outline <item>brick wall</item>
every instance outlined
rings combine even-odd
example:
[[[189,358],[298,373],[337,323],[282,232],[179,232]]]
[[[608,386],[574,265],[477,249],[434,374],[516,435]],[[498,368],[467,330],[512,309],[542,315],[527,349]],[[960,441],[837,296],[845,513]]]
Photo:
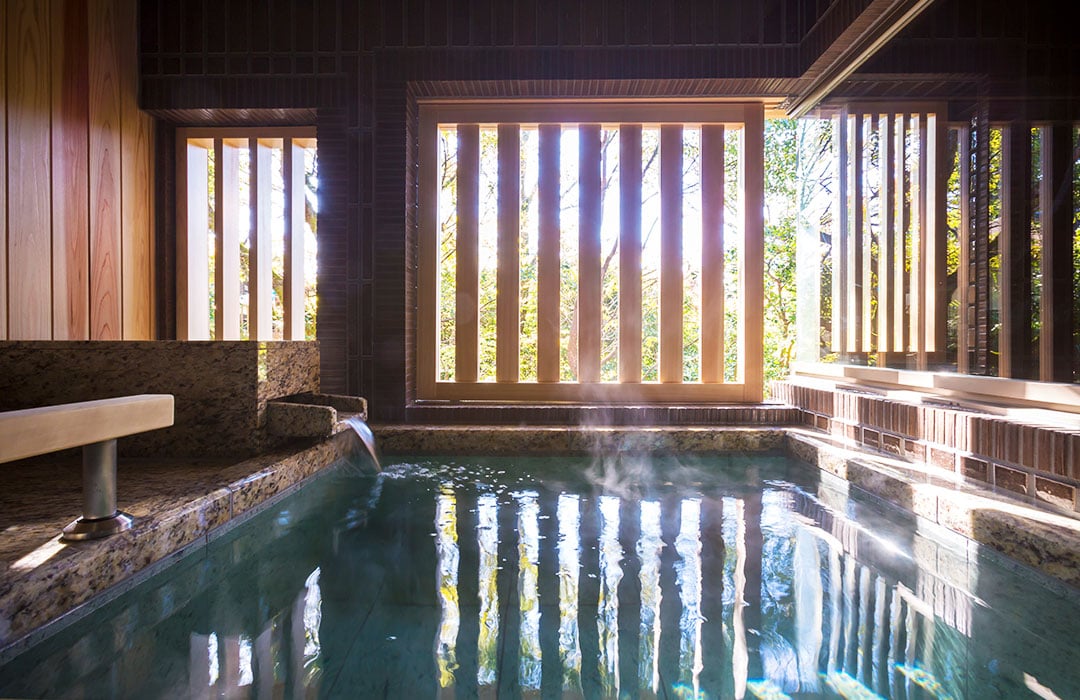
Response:
[[[256,121],[290,121],[299,107],[317,112],[320,174],[318,331],[322,350],[322,384],[326,390],[367,396],[376,421],[404,421],[413,346],[406,291],[413,284],[414,262],[410,251],[415,192],[406,190],[410,132],[410,84],[427,94],[468,91],[480,80],[520,94],[642,95],[717,94],[786,94],[801,70],[798,41],[830,3],[716,3],[704,0],[653,3],[642,0],[496,2],[492,0],[275,1],[148,0],[140,4],[141,106],[170,122],[230,123],[249,114]],[[167,259],[158,263],[161,289],[174,284]],[[162,219],[158,223],[164,251],[171,247],[172,227]],[[159,200],[167,209],[172,194],[161,190]],[[167,308],[158,313],[167,322],[172,311]],[[171,168],[164,154],[158,163]]]
[[[927,404],[916,404],[886,398],[868,391],[800,385],[796,382],[778,382],[774,387],[774,397],[802,410],[802,424],[907,460],[918,462],[1070,509],[1078,508],[1077,489],[1080,484],[1080,427],[1068,427],[1064,419],[1060,425],[1039,424],[1009,417]]]

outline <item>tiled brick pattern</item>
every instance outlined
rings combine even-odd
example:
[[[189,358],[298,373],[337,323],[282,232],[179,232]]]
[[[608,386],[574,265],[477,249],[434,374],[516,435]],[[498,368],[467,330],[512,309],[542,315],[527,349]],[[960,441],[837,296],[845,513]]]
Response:
[[[795,3],[717,3],[706,0],[651,3],[646,0],[562,0],[555,4],[533,0],[360,0],[261,1],[255,0],[146,0],[140,3],[140,105],[170,123],[280,123],[313,118],[318,128],[320,172],[319,255],[319,331],[324,389],[369,397],[373,418],[385,422],[404,421],[414,346],[409,316],[415,262],[408,233],[414,224],[415,191],[406,188],[410,149],[414,148],[409,89],[424,94],[452,94],[485,89],[524,95],[651,95],[788,94],[802,71],[800,39],[824,14],[835,14],[830,0]],[[171,177],[159,178],[159,252],[173,249]],[[159,316],[164,328],[171,328],[174,262],[162,258],[158,278],[165,309]],[[159,167],[171,171],[169,155],[159,155]]]
[[[803,386],[793,382],[778,382],[773,387],[774,397],[802,410],[801,423],[911,461],[921,462],[980,481],[1068,508],[1078,508],[1077,489],[1080,485],[1080,430],[1022,423],[1017,420],[990,414],[887,399],[869,392]]]

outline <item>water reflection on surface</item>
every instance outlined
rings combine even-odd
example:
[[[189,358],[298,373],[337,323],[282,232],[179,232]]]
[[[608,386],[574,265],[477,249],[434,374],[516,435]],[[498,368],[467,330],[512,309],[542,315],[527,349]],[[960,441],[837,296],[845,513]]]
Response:
[[[781,470],[778,478],[748,484],[728,477],[685,487],[620,480],[616,490],[567,479],[550,481],[434,461],[385,470],[376,480],[316,482],[305,499],[291,499],[162,579],[120,598],[29,656],[0,669],[0,697],[444,697],[945,698],[1080,697],[1080,652],[1071,641],[1080,603],[1036,584],[960,550],[934,542]]]

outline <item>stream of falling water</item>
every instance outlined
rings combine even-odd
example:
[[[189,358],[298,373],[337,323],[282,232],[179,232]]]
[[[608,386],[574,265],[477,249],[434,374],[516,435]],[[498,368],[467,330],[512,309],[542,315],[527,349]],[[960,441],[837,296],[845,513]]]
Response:
[[[382,471],[382,469],[378,454],[374,435],[367,423],[357,414],[346,419],[345,422],[354,432],[359,438],[366,449],[377,471]]]

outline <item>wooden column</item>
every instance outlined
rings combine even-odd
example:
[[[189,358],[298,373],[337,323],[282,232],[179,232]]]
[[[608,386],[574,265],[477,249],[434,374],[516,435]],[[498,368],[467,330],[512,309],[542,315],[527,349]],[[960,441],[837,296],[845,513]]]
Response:
[[[724,376],[724,214],[725,161],[724,156],[725,137],[723,125],[707,125],[702,127],[701,160],[702,213],[701,326],[701,382],[706,383],[722,383]]]
[[[519,373],[519,352],[520,338],[519,315],[520,285],[519,226],[520,216],[520,132],[517,124],[499,124],[498,129],[498,218],[497,245],[496,376],[498,382],[517,382]]]
[[[999,376],[1014,378],[1031,378],[1033,354],[1032,347],[1031,205],[1029,195],[1031,184],[1031,130],[1027,122],[1016,122],[1003,129],[1002,147],[1001,228],[999,242],[1001,254],[1001,316]]]
[[[661,246],[660,251],[660,291],[659,374],[661,383],[680,383],[683,377],[682,356],[683,277],[682,262],[682,157],[683,135],[681,125],[662,125],[660,131]]]
[[[284,329],[284,340],[305,340],[304,230],[305,218],[305,174],[304,149],[291,138],[283,138],[283,156],[282,160],[284,187],[284,270],[283,277]]]
[[[926,340],[927,363],[939,364],[944,362],[946,346],[949,299],[947,295],[947,230],[946,207],[949,166],[947,160],[947,135],[944,119],[932,112],[920,118],[920,124],[925,123],[926,145],[926,182],[923,200],[925,204],[925,222],[922,227],[925,233],[924,266],[927,275],[924,294],[925,311],[923,333]]]
[[[215,298],[215,340],[240,340],[240,255],[238,217],[239,201],[239,149],[222,139],[215,139]]]
[[[971,185],[972,181],[971,164],[971,130],[967,124],[958,129],[958,136],[960,196],[959,264],[957,285],[960,304],[957,335],[957,373],[970,373],[971,330],[972,326],[970,317],[971,305],[972,224],[971,199]]]
[[[248,140],[249,158],[249,201],[252,225],[249,244],[249,340],[272,340],[272,304],[271,300],[272,282],[271,264],[272,260],[271,240],[272,148],[254,137]]]
[[[578,382],[587,383],[600,382],[601,326],[601,261],[600,236],[601,214],[601,129],[599,124],[582,124],[579,128],[579,263],[578,338]]]
[[[848,301],[849,328],[848,341],[848,352],[865,353],[868,348],[869,310],[869,288],[866,284],[866,277],[869,249],[865,228],[865,163],[864,114],[856,113],[852,116],[853,150],[850,155],[852,176],[849,183],[852,207],[852,222],[849,267],[849,285],[852,292]]]
[[[990,290],[991,281],[989,266],[989,194],[990,126],[985,102],[979,109],[975,119],[975,160],[974,267],[974,319],[975,329],[974,358],[971,371],[976,374],[988,374],[990,370]]]
[[[877,338],[878,366],[886,366],[889,352],[893,351],[893,332],[895,317],[895,277],[896,231],[895,218],[896,202],[895,197],[896,187],[893,178],[896,157],[894,121],[890,113],[874,117],[879,121],[879,219],[881,227],[877,264]]]
[[[561,126],[557,124],[543,124],[539,126],[538,183],[538,204],[539,208],[538,237],[537,368],[537,382],[558,382],[560,377],[560,151]]]
[[[457,212],[456,287],[455,382],[476,382],[478,373],[479,301],[478,228],[479,224],[479,167],[480,153],[478,124],[458,125],[457,178]]]
[[[914,239],[911,246],[910,267],[912,278],[909,290],[910,304],[909,309],[911,333],[911,343],[916,356],[916,370],[927,370],[927,345],[924,331],[927,320],[927,311],[925,293],[928,277],[926,265],[927,227],[926,219],[927,211],[926,203],[928,176],[927,171],[927,127],[925,114],[919,114],[915,119],[917,124],[916,169],[911,175],[910,200],[914,209],[917,222],[913,227]]]
[[[740,355],[741,367],[740,375],[744,381],[743,402],[761,402],[763,395],[763,275],[764,239],[764,111],[761,104],[746,106],[744,113],[745,134],[743,145],[741,182],[744,220],[744,237],[740,276],[743,305],[739,335],[743,344],[743,351]]]
[[[1040,204],[1043,215],[1042,238],[1043,242],[1040,350],[1040,381],[1071,382],[1076,358],[1073,342],[1072,306],[1073,302],[1073,281],[1072,258],[1073,235],[1072,226],[1073,208],[1072,193],[1073,149],[1071,124],[1057,124],[1042,129],[1041,167],[1042,177]]]
[[[845,108],[834,122],[837,147],[837,174],[838,182],[834,194],[834,209],[837,213],[833,227],[832,256],[832,308],[831,348],[834,353],[847,353],[848,318],[847,299],[850,292],[848,281],[849,212],[848,205],[849,169],[848,116]]]
[[[620,156],[619,165],[620,195],[619,288],[619,322],[618,375],[620,383],[637,383],[641,381],[642,326],[641,265],[641,200],[642,180],[641,125],[622,124],[619,128]]]

